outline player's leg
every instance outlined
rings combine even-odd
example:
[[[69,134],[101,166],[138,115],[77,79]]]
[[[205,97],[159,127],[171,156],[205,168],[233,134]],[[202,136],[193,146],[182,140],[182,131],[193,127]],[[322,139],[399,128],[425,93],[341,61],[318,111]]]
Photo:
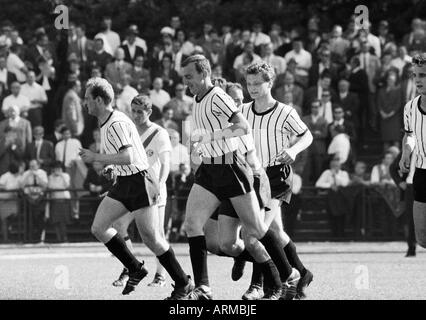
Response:
[[[165,285],[166,281],[166,271],[157,258],[156,261],[156,272],[153,281],[149,284],[147,285],[154,287],[160,287]],[[167,241],[166,238],[164,228],[165,209],[165,205],[158,205],[158,228],[160,237]]]
[[[135,211],[135,221],[139,232],[143,241],[146,245],[156,256],[159,261],[175,282],[175,289],[171,297],[173,299],[182,298],[188,294],[192,288],[188,275],[184,272],[176,258],[175,253],[165,238],[161,236],[159,228],[159,223],[158,208],[156,204],[151,206],[142,208]]]
[[[129,271],[130,273],[142,278],[144,277],[143,275],[146,271],[143,266],[143,262],[139,262],[127,247],[123,239],[112,226],[113,222],[128,212],[128,209],[120,202],[107,196],[101,201],[101,202],[97,210],[91,229],[92,234],[108,248],[114,256],[116,256]]]
[[[415,231],[416,238],[417,242],[421,247],[426,248],[426,202],[420,202],[415,200],[413,204],[413,216]]]
[[[208,251],[213,254],[218,255],[220,255],[221,251],[220,250],[219,238],[218,221],[218,216],[217,212],[219,210],[216,210],[216,212],[209,218],[204,227],[204,231],[206,242],[206,246]]]
[[[134,219],[134,213],[128,212],[128,213],[116,220],[113,224],[113,228],[117,230],[118,234],[122,237],[126,244],[126,245],[130,251],[131,252],[133,252],[133,247],[132,243],[128,234],[128,230],[129,226]],[[117,280],[115,280],[112,284],[117,287],[121,286],[128,280],[129,272],[129,271],[125,266],[122,271]]]
[[[214,211],[219,206],[220,202],[215,195],[203,187],[195,183],[191,189],[188,197],[184,225],[187,234],[190,252],[190,255],[196,288],[190,298],[193,299],[211,299],[211,291],[208,278],[207,259],[207,250],[206,241],[203,229],[207,221]]]
[[[274,199],[274,202],[278,202],[276,203],[271,203],[271,211],[277,212],[273,215],[273,219],[271,223],[270,228],[278,234],[286,255],[292,267],[298,270],[301,277],[299,283],[298,281],[296,298],[301,299],[306,298],[305,290],[313,280],[313,276],[312,272],[305,268],[297,253],[296,246],[284,230],[282,219],[282,214],[281,207],[278,200]]]

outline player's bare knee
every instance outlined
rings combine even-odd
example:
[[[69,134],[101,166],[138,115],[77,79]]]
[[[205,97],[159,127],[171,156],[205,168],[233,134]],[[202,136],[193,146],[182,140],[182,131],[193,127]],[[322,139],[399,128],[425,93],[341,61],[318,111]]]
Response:
[[[223,252],[228,255],[233,255],[234,253],[235,248],[234,243],[226,242],[222,242],[224,243],[220,243],[220,250]]]
[[[183,227],[184,225],[184,229],[189,237],[199,234],[203,234],[203,226],[195,219],[186,219],[184,222]]]

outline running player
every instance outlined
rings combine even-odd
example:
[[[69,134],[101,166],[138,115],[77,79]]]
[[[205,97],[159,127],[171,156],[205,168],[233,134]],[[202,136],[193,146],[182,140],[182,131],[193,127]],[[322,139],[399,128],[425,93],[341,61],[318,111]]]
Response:
[[[248,234],[259,240],[264,246],[280,272],[282,282],[293,281],[293,271],[275,233],[267,228],[263,221],[258,201],[253,189],[253,178],[247,163],[237,155],[238,140],[234,138],[250,133],[249,124],[236,107],[233,101],[222,89],[213,86],[211,79],[211,69],[208,61],[203,55],[194,55],[186,59],[182,64],[184,82],[195,96],[192,118],[195,130],[192,134],[192,142],[199,143],[202,156],[202,162],[196,173],[195,182],[188,197],[184,227],[187,233],[190,250],[190,255],[196,288],[187,298],[196,300],[205,299],[212,299],[207,270],[207,254],[206,243],[203,228],[209,218],[222,201],[226,199],[230,200]],[[255,171],[261,170],[260,166]]]
[[[281,214],[281,205],[283,201],[289,203],[291,195],[291,185],[292,173],[290,164],[294,162],[297,155],[312,143],[312,135],[293,108],[277,101],[271,96],[271,90],[275,77],[274,68],[264,62],[258,62],[249,66],[246,71],[246,79],[248,92],[255,101],[242,105],[242,112],[249,122],[253,131],[256,149],[259,158],[269,178],[272,198],[268,206],[271,210],[265,213],[265,224],[279,234],[280,244],[283,248],[291,265],[299,271],[301,276],[297,289],[297,298],[304,298],[304,289],[313,279],[312,273],[304,267],[297,254],[295,245],[284,231]],[[259,271],[252,279],[254,283],[261,283]],[[297,138],[291,147],[289,139],[294,134]],[[246,248],[251,252],[256,248]],[[248,291],[252,291],[250,287]]]
[[[148,248],[153,251],[176,283],[175,288],[170,298],[179,298],[188,294],[193,288],[192,281],[182,270],[170,246],[159,234],[157,204],[159,196],[158,180],[147,171],[149,167],[148,160],[136,127],[132,121],[123,113],[112,108],[114,93],[112,87],[107,80],[100,78],[91,78],[87,83],[85,95],[85,104],[90,114],[98,118],[101,132],[101,153],[95,153],[87,149],[81,149],[80,155],[86,163],[98,162],[104,165],[113,165],[117,178],[115,184],[101,202],[96,213],[91,229],[94,236],[106,246],[123,264],[129,271],[129,278],[123,291],[124,295],[131,293],[139,283],[148,273],[143,263],[139,262],[127,247],[123,239],[112,226],[114,222],[128,212],[134,212],[137,227],[141,236]]]
[[[164,218],[167,193],[166,181],[169,173],[170,163],[170,155],[172,148],[169,136],[166,130],[157,124],[151,122],[149,118],[152,113],[152,101],[147,95],[138,95],[132,101],[131,106],[132,116],[140,135],[141,140],[147,155],[149,165],[156,177],[158,177],[160,188],[160,195],[158,205],[158,230],[161,237],[166,240],[164,230]],[[113,226],[124,239],[130,251],[133,251],[132,243],[128,234],[128,227],[135,217],[134,213],[128,213],[116,221]],[[153,280],[148,286],[165,286],[165,268],[156,260],[157,269]],[[118,279],[112,283],[115,286],[122,286],[124,281],[128,275],[128,270],[124,268]]]
[[[402,156],[399,164],[400,170],[404,173],[408,173],[410,169],[411,156],[413,156],[413,150],[416,154],[415,170],[413,178],[413,191],[414,195],[413,212],[413,218],[414,222],[416,239],[419,245],[426,248],[426,52],[413,57],[412,62],[414,66],[414,77],[418,95],[413,99],[407,102],[404,108],[404,128],[405,132],[402,143]]]

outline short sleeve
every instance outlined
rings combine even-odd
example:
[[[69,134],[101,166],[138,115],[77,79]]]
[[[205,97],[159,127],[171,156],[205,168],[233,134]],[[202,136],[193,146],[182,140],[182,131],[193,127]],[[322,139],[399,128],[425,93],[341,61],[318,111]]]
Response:
[[[413,100],[412,100],[405,105],[404,110],[404,131],[407,133],[413,133],[412,114],[413,110],[412,108],[413,104]]]
[[[291,108],[291,109],[285,122],[284,125],[285,130],[292,134],[299,136],[303,135],[308,129],[305,123],[302,121],[294,108]]]
[[[215,94],[212,100],[212,112],[218,117],[226,117],[226,120],[230,120],[233,115],[239,111],[231,97],[225,93],[220,92]]]
[[[115,146],[118,151],[120,151],[127,148],[132,147],[132,145],[130,135],[130,131],[127,124],[126,123],[121,121],[117,121],[112,124],[109,128],[109,132],[108,133],[112,139],[110,142]]]
[[[169,136],[166,130],[160,130],[158,134],[158,139],[156,139],[156,146],[158,154],[160,154],[164,152],[171,152],[172,150],[172,148]]]

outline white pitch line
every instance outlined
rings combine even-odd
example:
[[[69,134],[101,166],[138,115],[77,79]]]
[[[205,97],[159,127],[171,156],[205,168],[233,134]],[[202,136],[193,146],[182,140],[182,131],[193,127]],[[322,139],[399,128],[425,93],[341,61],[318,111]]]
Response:
[[[4,255],[0,255],[0,260],[17,260],[36,259],[40,259],[63,258],[104,258],[111,257],[111,254],[107,253],[40,253],[38,254],[18,254]]]

